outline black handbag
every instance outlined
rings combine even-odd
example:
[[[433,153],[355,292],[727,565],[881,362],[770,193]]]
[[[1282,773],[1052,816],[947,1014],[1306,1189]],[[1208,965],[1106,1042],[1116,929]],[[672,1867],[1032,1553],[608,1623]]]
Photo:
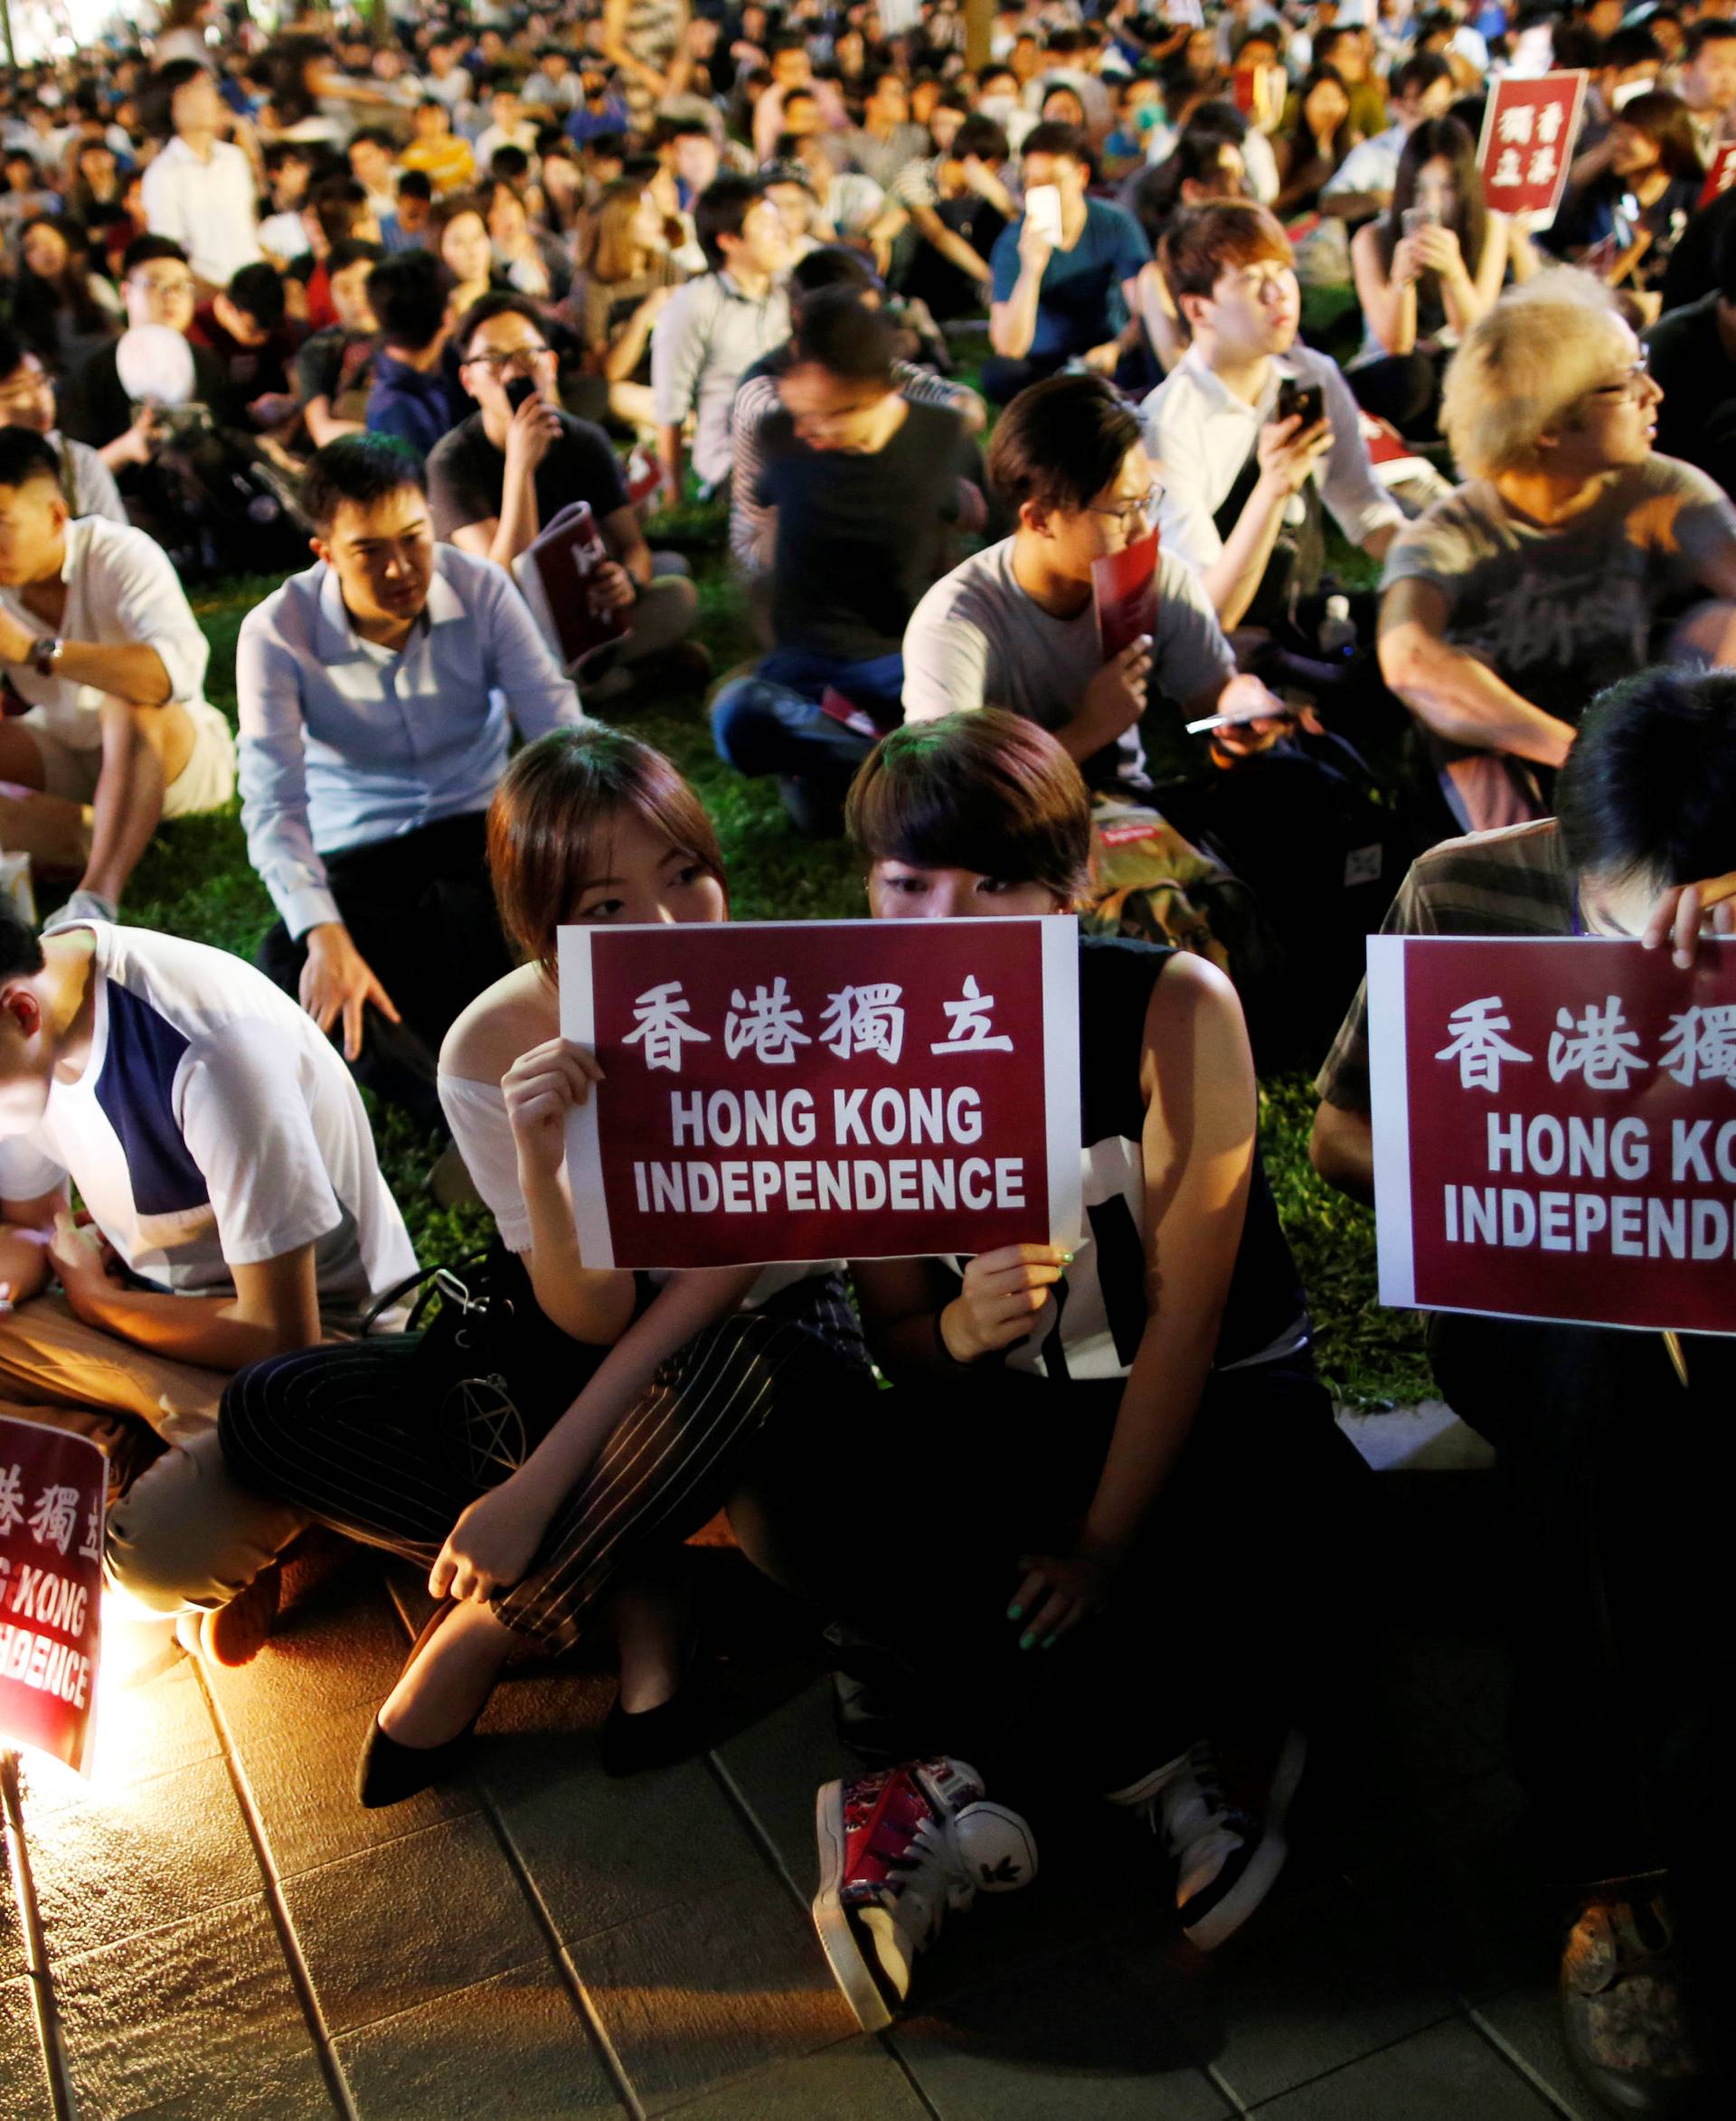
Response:
[[[410,1276],[378,1301],[361,1324],[364,1335],[413,1290],[420,1290],[403,1330],[420,1333],[407,1391],[424,1398],[432,1411],[434,1432],[460,1477],[480,1490],[496,1486],[523,1464],[583,1387],[609,1349],[576,1341],[548,1318],[539,1304],[524,1261],[496,1238],[483,1252]],[[440,1306],[425,1325],[421,1322],[437,1297]]]

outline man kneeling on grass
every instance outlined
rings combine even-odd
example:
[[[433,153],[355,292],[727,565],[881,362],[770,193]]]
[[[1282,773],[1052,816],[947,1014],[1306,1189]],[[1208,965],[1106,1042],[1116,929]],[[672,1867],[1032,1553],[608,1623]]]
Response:
[[[366,1115],[341,1060],[308,1016],[259,973],[222,951],[151,931],[85,921],[40,939],[14,914],[0,909],[0,1413],[90,1436],[108,1456],[111,1487],[107,1568],[122,1588],[159,1612],[182,1614],[184,1642],[227,1663],[243,1662],[259,1648],[276,1603],[275,1560],[305,1520],[232,1484],[217,1448],[215,1414],[227,1378],[240,1367],[350,1325],[416,1266],[406,1230],[379,1169]],[[68,1211],[69,1181],[92,1217],[82,1230]]]
[[[70,518],[59,456],[46,437],[20,427],[0,430],[0,678],[8,702],[0,730],[0,780],[28,792],[0,795],[0,839],[80,878],[71,911],[113,920],[120,894],[161,818],[218,808],[233,792],[234,749],[227,721],[202,695],[209,649],[166,554],[140,530],[93,517]],[[84,806],[93,813],[87,838]]]

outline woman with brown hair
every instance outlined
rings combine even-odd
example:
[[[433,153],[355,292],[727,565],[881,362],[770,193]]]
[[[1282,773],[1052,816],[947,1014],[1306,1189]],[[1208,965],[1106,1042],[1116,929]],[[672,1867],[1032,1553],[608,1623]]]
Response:
[[[514,1650],[561,1651],[602,1620],[621,1651],[620,1694],[601,1735],[604,1767],[619,1774],[683,1758],[700,1741],[693,1621],[674,1569],[680,1543],[726,1504],[780,1414],[795,1406],[835,1409],[867,1372],[843,1285],[823,1268],[732,1268],[652,1276],[587,1266],[580,1253],[565,1160],[566,1118],[601,1077],[591,1052],[562,1039],[553,968],[561,925],[722,921],[729,912],[718,843],[695,794],[665,757],[632,736],[592,723],[542,738],[519,753],[502,781],[489,815],[490,863],[503,924],[524,962],[482,994],[452,1027],[441,1051],[439,1093],[458,1148],[495,1221],[498,1238],[480,1275],[462,1267],[463,1327],[321,1348],[242,1372],[224,1394],[222,1448],[238,1476],[324,1522],[427,1567],[439,1608],[375,1721],[358,1771],[360,1802],[372,1807],[398,1802],[449,1773]],[[482,1303],[512,1318],[487,1356],[464,1351],[490,1331]],[[470,1374],[497,1356],[505,1376]]]
[[[599,419],[607,414],[640,429],[656,429],[650,381],[650,341],[656,321],[684,277],[670,253],[665,221],[651,190],[636,179],[623,179],[605,187],[592,220],[589,261],[573,287],[569,310],[583,344],[589,391],[597,409],[585,406],[586,416]]]
[[[1680,96],[1652,90],[1633,98],[1616,113],[1604,142],[1575,163],[1570,184],[1554,222],[1538,240],[1553,254],[1593,269],[1607,284],[1630,289],[1644,298],[1661,287],[1670,258],[1698,203],[1705,174],[1693,115]],[[1649,305],[1646,322],[1655,321],[1656,304]]]

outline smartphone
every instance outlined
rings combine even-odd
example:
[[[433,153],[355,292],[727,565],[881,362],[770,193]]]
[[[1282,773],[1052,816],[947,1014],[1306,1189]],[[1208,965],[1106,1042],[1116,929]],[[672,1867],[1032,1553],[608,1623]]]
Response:
[[[1413,237],[1422,229],[1441,226],[1441,219],[1439,210],[1431,205],[1414,205],[1403,210],[1401,216],[1403,236]]]
[[[515,414],[529,399],[538,394],[538,386],[534,379],[525,376],[519,376],[512,379],[505,387],[505,394],[512,411]]]
[[[1299,414],[1303,421],[1298,434],[1320,423],[1325,419],[1324,389],[1320,383],[1307,383],[1292,376],[1281,382],[1276,407],[1276,419],[1280,422]]]
[[[1053,185],[1033,186],[1024,196],[1025,218],[1043,233],[1052,246],[1059,248],[1062,238],[1061,201],[1059,188]]]

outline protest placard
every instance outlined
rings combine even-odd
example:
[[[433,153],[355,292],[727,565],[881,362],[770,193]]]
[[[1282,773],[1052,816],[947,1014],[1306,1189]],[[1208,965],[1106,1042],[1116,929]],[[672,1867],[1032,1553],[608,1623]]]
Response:
[[[1704,183],[1696,203],[1697,208],[1704,208],[1728,190],[1736,180],[1736,142],[1726,142],[1716,148],[1707,170]]]
[[[1592,938],[1476,940],[1377,937],[1369,938],[1369,1015],[1381,1300],[1388,1304],[1630,1327],[1736,1334],[1736,945],[1705,946],[1691,975],[1635,943]]]
[[[85,1438],[9,1418],[0,1418],[0,1740],[30,1745],[81,1771],[88,1770],[94,1731],[94,1702],[99,1645],[106,1465],[99,1448]]]
[[[971,919],[570,927],[561,929],[559,960],[562,1035],[594,1049],[606,1079],[568,1123],[568,1164],[582,1258],[587,1265],[652,1268],[986,1251],[1015,1241],[1072,1243],[1081,1224],[1076,921],[1065,917]]]
[[[1564,190],[1588,77],[1583,71],[1552,72],[1526,78],[1505,77],[1495,83],[1487,100],[1478,156],[1487,206],[1506,213],[1529,215],[1533,229],[1552,222]]]

